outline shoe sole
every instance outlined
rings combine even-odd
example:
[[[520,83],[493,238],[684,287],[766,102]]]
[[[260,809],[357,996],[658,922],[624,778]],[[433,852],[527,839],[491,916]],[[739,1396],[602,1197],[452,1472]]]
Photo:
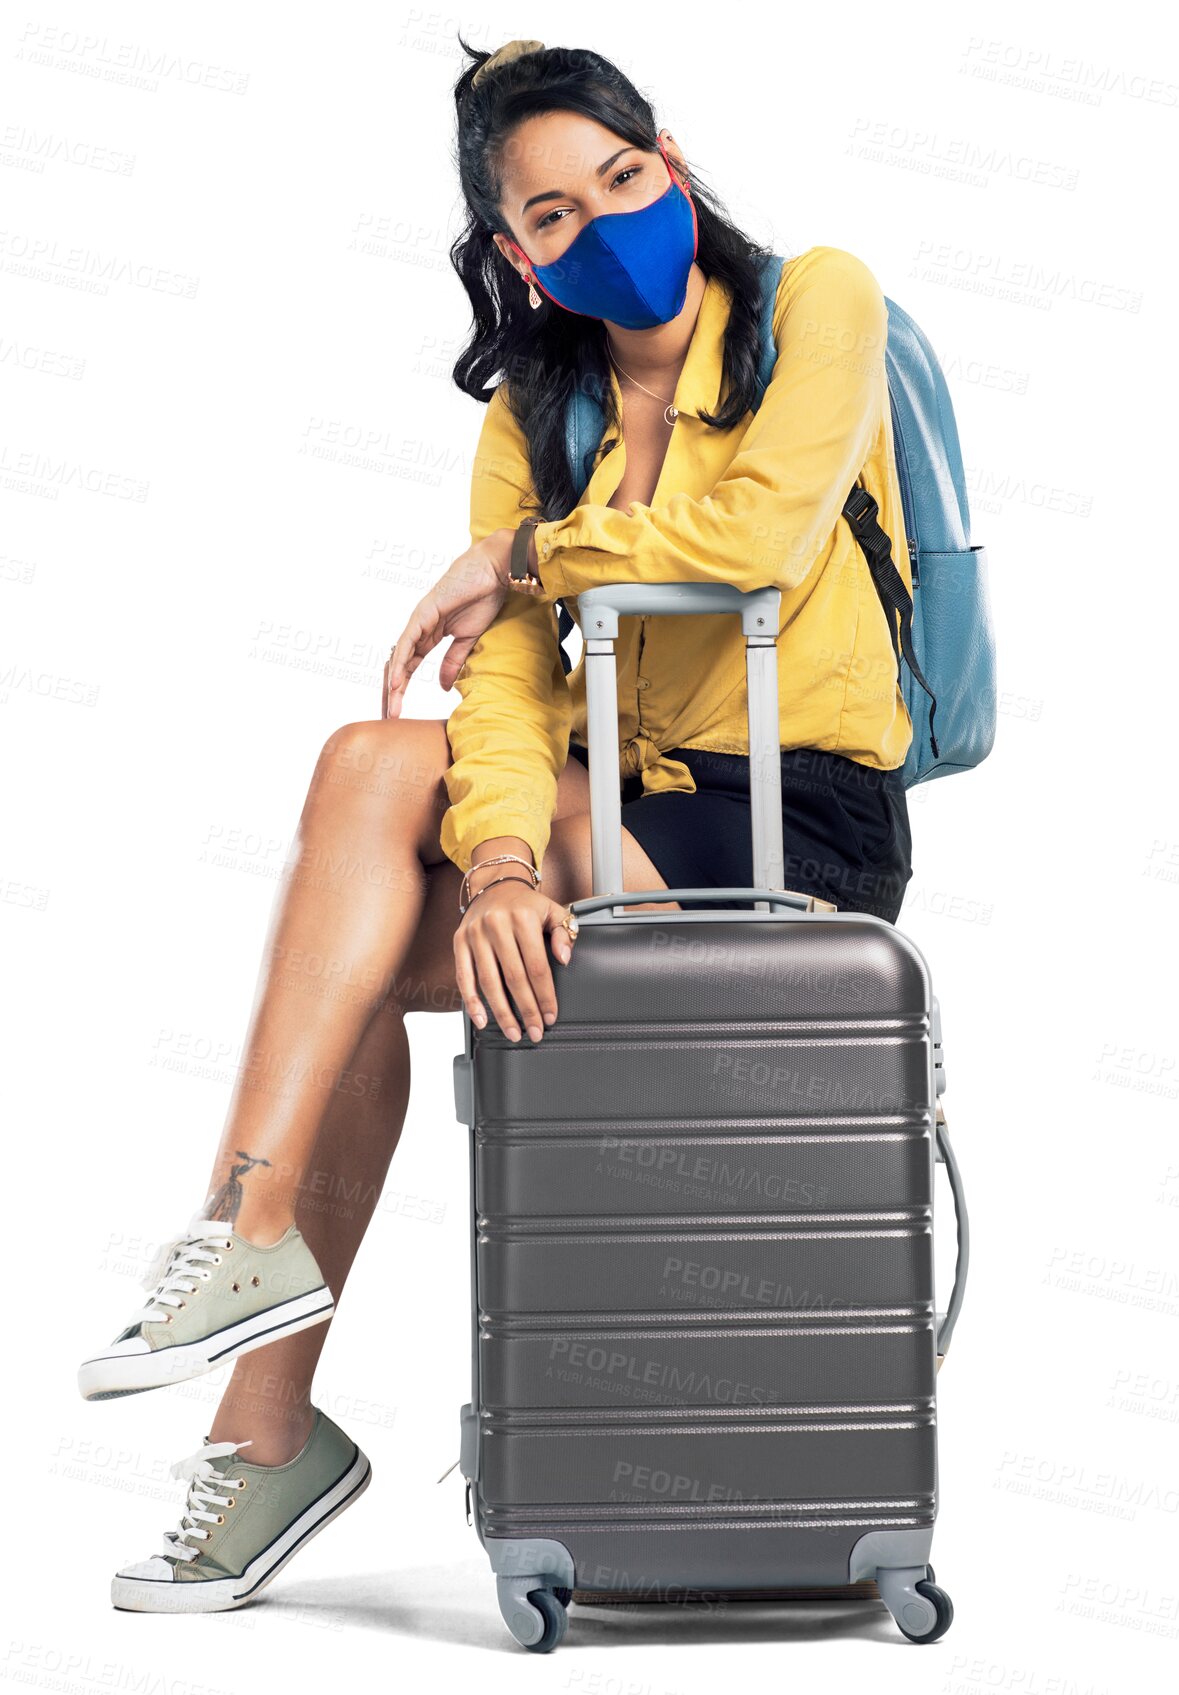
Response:
[[[371,1463],[357,1446],[355,1459],[343,1476],[304,1511],[236,1577],[227,1579],[173,1580],[114,1577],[111,1590],[112,1605],[119,1610],[161,1613],[196,1613],[229,1610],[246,1604],[279,1573],[294,1554],[360,1497],[371,1482]]]
[[[334,1311],[334,1301],[326,1285],[322,1286],[188,1344],[177,1344],[138,1354],[101,1356],[85,1361],[78,1371],[78,1388],[86,1400],[109,1399],[185,1381],[239,1355],[327,1320]]]

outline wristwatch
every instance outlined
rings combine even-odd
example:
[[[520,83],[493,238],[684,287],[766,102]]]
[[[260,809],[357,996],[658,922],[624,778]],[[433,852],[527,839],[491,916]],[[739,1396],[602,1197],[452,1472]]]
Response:
[[[517,591],[537,595],[544,593],[540,578],[529,571],[528,560],[529,545],[533,529],[544,520],[538,517],[530,517],[522,521],[514,535],[510,556],[508,586]]]

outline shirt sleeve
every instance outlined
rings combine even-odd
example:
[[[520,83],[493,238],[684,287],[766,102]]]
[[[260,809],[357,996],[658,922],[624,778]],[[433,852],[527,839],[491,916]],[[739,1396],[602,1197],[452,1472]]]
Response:
[[[567,756],[571,705],[560,656],[554,607],[545,600],[510,590],[497,617],[475,643],[454,684],[462,699],[446,721],[453,762],[444,776],[450,803],[440,825],[441,850],[463,871],[469,870],[474,847],[493,836],[514,835],[529,842],[538,869],[548,843],[559,775]],[[508,409],[502,382],[487,406],[472,469],[470,528],[472,545],[497,528],[517,525],[525,515],[524,502],[533,496],[526,439]]]
[[[771,380],[727,470],[703,499],[677,492],[657,508],[633,501],[625,511],[585,502],[565,518],[540,524],[535,531],[538,567],[549,601],[613,581],[732,583],[744,590],[766,586],[797,588],[826,549],[847,498],[871,451],[886,402],[885,356],[888,316],[883,292],[868,266],[849,251],[821,246],[791,265],[777,299],[772,328],[779,352]]]

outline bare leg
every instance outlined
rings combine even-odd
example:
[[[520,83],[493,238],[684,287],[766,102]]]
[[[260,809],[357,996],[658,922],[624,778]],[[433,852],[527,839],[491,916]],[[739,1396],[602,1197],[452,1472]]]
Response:
[[[381,1193],[400,1134],[409,1097],[409,1044],[401,1010],[391,1003],[375,1011],[357,1050],[352,1071],[365,1079],[365,1092],[360,1096],[334,1095],[327,1108],[295,1210],[295,1220],[318,1262],[337,1302]],[[313,1416],[309,1390],[330,1325],[322,1323],[238,1358],[209,1432],[211,1441],[239,1441],[247,1431],[252,1443],[247,1457],[256,1464],[283,1464],[297,1453],[309,1434]],[[459,873],[453,872],[456,897]]]
[[[214,1168],[224,1216],[252,1240],[274,1240],[293,1217],[317,1258],[337,1302],[379,1198],[410,1099],[410,1059],[403,1015],[408,1011],[458,1011],[452,945],[461,876],[438,845],[438,824],[448,801],[442,776],[451,759],[443,721],[402,719],[347,725],[325,744],[300,822],[301,853],[284,885],[263,972],[246,1055],[246,1072],[261,1063],[269,1039],[273,1064],[284,1070],[302,1056],[307,1076],[293,1075],[287,1092],[239,1087]],[[251,1461],[281,1465],[302,1447],[311,1425],[310,1385],[330,1326],[324,1323],[239,1358],[208,1435],[213,1441],[252,1439]],[[544,871],[546,891],[563,902],[589,890],[588,776],[576,760],[562,774]],[[337,975],[353,983],[358,975],[353,945],[372,979],[362,995],[308,994],[302,976],[286,981],[281,967],[288,954],[318,949],[342,963]],[[624,873],[629,887],[663,887],[663,879],[634,838],[624,832]],[[326,1054],[340,1055],[352,1030],[359,1034],[341,1060],[341,1086],[322,1090],[308,1079],[324,1069]],[[335,856],[333,899],[320,910],[314,869],[325,874]],[[376,866],[396,867],[396,875],[374,877]]]
[[[449,755],[444,721],[403,719],[346,724],[329,738],[318,757],[281,887],[263,955],[244,1059],[214,1164],[206,1211],[262,1245],[279,1239],[294,1217],[299,1191],[325,1112],[357,1085],[352,1059],[418,928],[426,898],[425,863],[440,858],[436,831],[446,799],[437,779]]]

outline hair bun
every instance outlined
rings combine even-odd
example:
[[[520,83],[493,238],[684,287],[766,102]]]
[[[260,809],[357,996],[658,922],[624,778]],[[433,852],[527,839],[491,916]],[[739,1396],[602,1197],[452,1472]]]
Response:
[[[504,44],[478,67],[471,80],[471,88],[478,86],[484,76],[523,55],[544,49],[544,43],[534,39],[517,39]]]

